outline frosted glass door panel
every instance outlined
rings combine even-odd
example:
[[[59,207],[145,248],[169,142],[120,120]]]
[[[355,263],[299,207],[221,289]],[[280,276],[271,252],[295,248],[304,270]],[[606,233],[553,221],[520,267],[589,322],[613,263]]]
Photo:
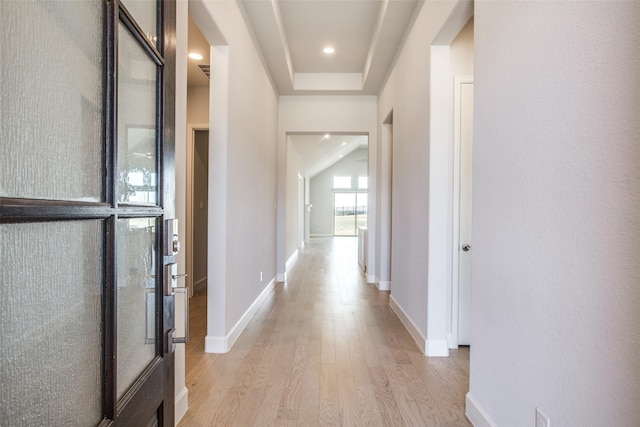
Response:
[[[120,203],[150,205],[157,204],[156,129],[156,83],[157,66],[137,43],[125,27],[121,25],[119,29],[118,107],[118,199]]]
[[[157,0],[121,0],[122,3],[130,13],[141,28],[147,37],[153,44],[157,46],[157,33],[158,35],[157,27]]]
[[[0,154],[0,197],[20,197],[46,199],[99,201],[102,197],[103,85],[103,45],[101,32],[96,30],[103,28],[103,2],[75,1],[0,1],[0,51],[3,59],[0,63]]]
[[[117,374],[117,395],[119,399],[139,376],[154,358],[156,354],[155,338],[156,334],[155,310],[156,304],[156,248],[156,218],[136,218],[132,219],[118,220],[117,231],[117,340],[118,369]]]
[[[0,245],[0,281],[2,288],[0,295],[0,385],[0,425],[31,426],[94,425],[101,421],[102,359],[102,224],[100,220],[66,222],[17,224],[0,224],[0,241],[12,243]]]

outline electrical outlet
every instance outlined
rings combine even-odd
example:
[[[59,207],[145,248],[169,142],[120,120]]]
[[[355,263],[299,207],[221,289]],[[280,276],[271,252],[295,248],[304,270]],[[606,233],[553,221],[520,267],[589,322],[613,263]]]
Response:
[[[536,407],[536,427],[551,427],[550,420],[545,414],[541,412],[539,408]]]

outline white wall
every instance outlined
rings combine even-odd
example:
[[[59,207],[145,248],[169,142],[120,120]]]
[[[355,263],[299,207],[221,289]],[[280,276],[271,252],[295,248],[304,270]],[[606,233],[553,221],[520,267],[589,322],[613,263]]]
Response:
[[[257,307],[255,303],[268,291],[275,275],[277,159],[278,100],[244,23],[241,13],[236,2],[202,0],[189,2],[190,14],[211,45],[211,87],[210,96],[209,193],[208,313],[206,350],[214,352],[227,351],[244,327]]]
[[[449,141],[445,131],[445,138],[433,141],[430,134],[432,124],[430,101],[431,46],[445,24],[454,15],[460,15],[460,4],[469,6],[469,2],[425,2],[399,56],[392,72],[379,97],[378,116],[379,126],[393,110],[392,194],[393,202],[392,208],[391,279],[391,305],[399,315],[420,347],[429,355],[440,356],[448,354],[446,337],[448,302],[447,262],[450,250],[447,229],[450,214],[448,210],[450,188],[448,184]],[[468,19],[468,15],[450,35],[449,44]]]
[[[279,103],[278,194],[278,221],[277,266],[278,280],[283,281],[285,277],[285,262],[292,254],[286,248],[286,228],[288,221],[295,221],[297,217],[297,210],[287,210],[286,172],[287,146],[287,133],[308,133],[312,132],[349,133],[369,134],[369,165],[376,165],[377,128],[376,123],[376,113],[377,97],[370,96],[282,96]],[[369,261],[368,265],[374,272],[375,262],[375,238],[369,238]],[[375,188],[370,188],[369,206],[375,206]],[[369,171],[369,177],[370,187],[375,181],[375,167],[371,167]],[[375,212],[373,208],[368,217],[369,221],[375,221]],[[372,275],[367,277],[369,283],[376,281]]]
[[[333,205],[333,176],[352,176],[352,188],[342,191],[358,190],[358,176],[367,176],[367,163],[358,161],[363,158],[367,158],[368,152],[368,148],[358,148],[328,168],[311,178],[310,183],[310,203],[312,206],[310,214],[310,230],[311,236],[329,236],[333,235],[333,220],[334,216]]]
[[[187,124],[201,124],[208,123],[209,115],[209,87],[189,87],[187,90]]]
[[[476,425],[484,425],[489,416],[499,426],[533,426],[535,406],[539,406],[555,426],[637,426],[640,419],[640,265],[638,258],[640,195],[640,87],[639,83],[640,2],[477,2],[475,13],[475,72],[474,225],[471,370],[468,409],[477,419]],[[483,419],[477,408],[483,409],[487,416]]]

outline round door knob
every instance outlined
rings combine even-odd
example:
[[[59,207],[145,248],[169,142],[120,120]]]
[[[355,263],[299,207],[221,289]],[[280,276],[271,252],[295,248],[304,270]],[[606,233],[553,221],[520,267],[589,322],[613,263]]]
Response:
[[[462,250],[466,252],[468,252],[471,248],[472,247],[468,244],[463,244],[462,246]]]

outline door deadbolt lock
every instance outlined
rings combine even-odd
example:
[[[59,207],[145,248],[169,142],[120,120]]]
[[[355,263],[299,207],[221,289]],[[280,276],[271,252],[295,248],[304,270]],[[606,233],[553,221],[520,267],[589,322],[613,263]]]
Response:
[[[164,234],[164,256],[170,258],[175,257],[181,248],[178,233],[178,219],[166,219],[164,226],[165,227]],[[165,260],[165,264],[175,263],[175,260],[171,259]]]

